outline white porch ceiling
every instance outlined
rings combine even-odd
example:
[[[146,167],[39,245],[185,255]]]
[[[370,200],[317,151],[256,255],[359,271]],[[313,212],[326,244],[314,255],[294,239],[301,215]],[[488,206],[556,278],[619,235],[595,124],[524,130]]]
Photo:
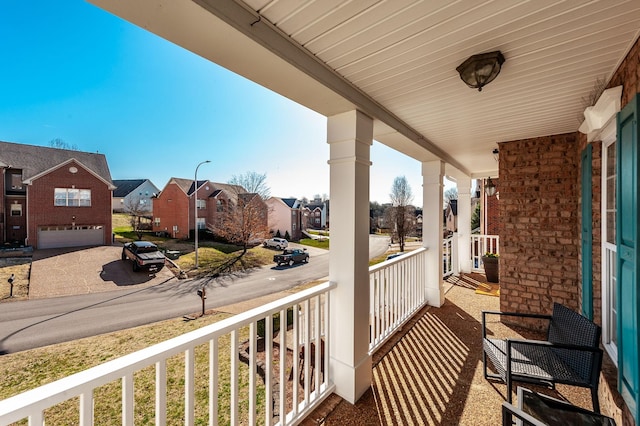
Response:
[[[453,174],[458,171],[476,178],[496,174],[497,165],[492,152],[499,142],[577,131],[582,119],[581,114],[598,81],[607,82],[640,33],[640,0],[528,0],[393,0],[385,1],[363,0],[237,0],[89,0],[95,4],[324,115],[329,116],[358,107],[376,120],[375,139],[419,160],[443,159]],[[465,86],[454,69],[470,55],[498,50],[507,58],[500,75],[480,92]]]

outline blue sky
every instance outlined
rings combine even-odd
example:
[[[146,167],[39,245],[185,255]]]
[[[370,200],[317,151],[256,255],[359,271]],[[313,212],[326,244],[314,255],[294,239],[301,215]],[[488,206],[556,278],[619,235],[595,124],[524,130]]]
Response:
[[[0,9],[0,50],[3,59],[0,68],[0,140],[48,147],[50,140],[59,138],[83,151],[106,154],[113,179],[149,178],[161,189],[171,177],[192,178],[197,164],[205,160],[213,161],[200,167],[197,178],[226,183],[232,176],[251,171],[266,173],[272,196],[300,198],[329,194],[329,147],[326,142],[326,118],[81,0],[3,0]],[[387,203],[394,177],[406,175],[413,192],[415,205],[422,206],[420,163],[375,142],[372,148],[371,200]]]

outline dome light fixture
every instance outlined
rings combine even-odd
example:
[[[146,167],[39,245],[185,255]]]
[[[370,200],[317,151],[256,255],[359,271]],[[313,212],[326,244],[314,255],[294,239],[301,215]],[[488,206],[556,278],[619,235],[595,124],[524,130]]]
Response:
[[[492,52],[486,53],[471,56],[455,69],[460,73],[460,78],[471,88],[476,88],[481,92],[483,87],[495,79],[500,72],[502,64],[506,61],[500,50]]]

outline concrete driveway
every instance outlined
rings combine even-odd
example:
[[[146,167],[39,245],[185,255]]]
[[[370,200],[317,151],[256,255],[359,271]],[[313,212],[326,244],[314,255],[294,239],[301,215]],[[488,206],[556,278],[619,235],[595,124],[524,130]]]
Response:
[[[152,286],[172,279],[177,280],[171,271],[165,267],[155,275],[142,271],[133,273],[131,261],[121,261],[122,245],[92,247],[37,250],[33,253],[29,289],[29,298],[43,298],[101,292],[133,287],[140,288]]]

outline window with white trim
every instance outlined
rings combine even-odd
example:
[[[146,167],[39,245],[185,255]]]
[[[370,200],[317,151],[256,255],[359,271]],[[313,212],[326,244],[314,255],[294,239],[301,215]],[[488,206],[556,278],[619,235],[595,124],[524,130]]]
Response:
[[[205,229],[206,227],[205,218],[197,218],[197,229]]]
[[[616,243],[616,212],[617,208],[616,191],[616,145],[615,134],[603,139],[602,146],[602,254],[602,332],[603,345],[613,361],[617,365],[617,282],[616,259],[617,248]]]
[[[10,215],[15,217],[16,216],[22,216],[22,204],[11,204],[10,211]]]
[[[206,209],[206,200],[202,199],[197,199],[197,209]]]
[[[83,207],[91,207],[91,190],[87,189],[63,188],[55,188],[54,193],[54,206]]]

